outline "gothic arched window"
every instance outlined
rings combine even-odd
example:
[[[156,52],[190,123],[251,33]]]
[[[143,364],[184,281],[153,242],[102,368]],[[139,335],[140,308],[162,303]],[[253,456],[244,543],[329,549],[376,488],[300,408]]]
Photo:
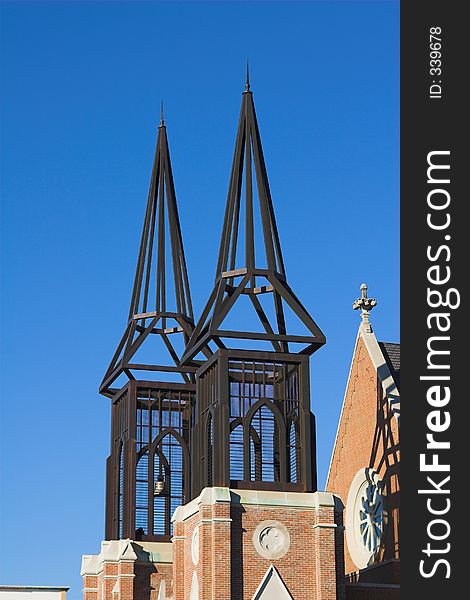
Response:
[[[250,433],[249,437],[250,441],[250,477],[251,481],[262,481],[262,457],[261,446],[259,437],[253,427],[251,425],[250,429]]]
[[[262,404],[253,415],[249,424],[250,430],[250,471],[252,478],[254,472],[256,481],[261,481],[274,482],[280,480],[280,450],[279,427],[275,414],[267,404]],[[251,429],[255,432],[251,435]],[[256,433],[257,439],[254,434]]]
[[[185,452],[179,439],[173,433],[168,433],[154,446],[153,457],[153,474],[154,490],[156,482],[163,481],[163,486],[160,493],[154,495],[153,503],[153,535],[171,535],[172,531],[171,518],[176,508],[184,503],[185,475],[186,464]]]
[[[137,459],[136,470],[136,512],[135,523],[136,531],[140,530],[140,534],[147,535],[148,531],[148,472],[149,460],[148,449]]]

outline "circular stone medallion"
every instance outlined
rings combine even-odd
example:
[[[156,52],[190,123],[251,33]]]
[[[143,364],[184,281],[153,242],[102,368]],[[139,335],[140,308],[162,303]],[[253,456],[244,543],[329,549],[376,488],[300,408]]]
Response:
[[[253,543],[257,552],[265,558],[272,559],[276,559],[281,557],[289,550],[290,544],[290,536],[286,527],[280,522],[272,520],[267,520],[258,524],[253,535]]]

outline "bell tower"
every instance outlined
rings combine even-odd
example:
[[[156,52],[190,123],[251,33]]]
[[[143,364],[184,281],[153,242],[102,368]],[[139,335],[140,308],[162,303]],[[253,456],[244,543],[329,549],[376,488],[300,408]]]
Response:
[[[310,408],[309,356],[325,343],[324,335],[290,287],[287,280],[252,93],[247,69],[246,87],[243,93],[214,287],[186,348],[182,362],[189,365],[202,349],[211,348],[212,355],[197,371],[198,402],[192,432],[192,488],[195,495],[208,486],[222,486],[231,488],[309,492],[316,491],[314,418]],[[239,319],[237,311],[240,307],[245,310]]]
[[[284,263],[248,72],[243,93],[214,286],[207,303],[191,335],[181,362],[189,367],[202,351],[211,352],[196,371],[197,395],[191,430],[192,500],[174,511],[174,557],[173,600],[252,600],[291,599],[344,600],[342,504],[333,494],[317,491],[314,415],[310,409],[309,356],[326,343],[324,335],[289,285]]]
[[[181,353],[194,328],[192,305],[167,137],[162,108],[147,204],[128,319],[123,335],[100,386],[100,393],[112,399],[111,453],[107,461],[106,506],[106,540],[129,539],[155,541],[169,541],[171,537],[171,516],[176,507],[190,498],[189,432],[191,413],[195,398],[194,365],[180,366]]]
[[[106,538],[99,554],[83,556],[84,600],[251,600],[294,599],[341,600],[345,599],[342,504],[333,493],[317,491],[315,425],[310,405],[309,357],[326,343],[324,335],[288,283],[247,68],[213,289],[198,321],[194,321],[163,114],[159,130],[131,304],[124,333],[99,389],[112,400],[111,453],[107,462]]]

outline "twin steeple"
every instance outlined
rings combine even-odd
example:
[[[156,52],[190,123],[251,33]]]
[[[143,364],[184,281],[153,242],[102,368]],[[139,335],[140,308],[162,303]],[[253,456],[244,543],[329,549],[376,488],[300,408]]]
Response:
[[[255,109],[247,65],[246,85],[242,100],[216,272],[214,289],[186,348],[182,361],[186,363],[198,355],[201,350],[223,348],[233,340],[247,340],[265,345],[272,352],[292,352],[291,346],[296,344],[296,352],[311,354],[326,342],[324,335],[288,285]],[[250,330],[243,330],[238,319],[231,323],[230,315],[236,303],[248,298],[255,316]],[[249,321],[246,311],[242,317],[245,322]]]
[[[100,387],[100,392],[109,395],[113,393],[111,386],[123,373],[131,380],[136,377],[135,371],[155,371],[179,373],[184,381],[189,381],[188,370],[180,366],[181,352],[194,328],[193,310],[174,184],[162,103],[161,108],[161,120],[159,126],[147,204],[127,325],[125,331]],[[155,336],[163,343],[170,360],[161,364],[155,361],[163,354],[153,352],[147,361],[136,360],[137,353]],[[174,338],[183,338],[179,349]]]
[[[265,344],[270,351],[287,353],[295,344],[297,353],[311,354],[326,342],[324,335],[288,285],[252,93],[247,62],[245,88],[243,92],[214,286],[213,290],[195,328],[191,299],[162,104],[161,117],[142,236],[127,326],[101,385],[100,392],[111,396],[115,391],[111,386],[122,374],[134,380],[136,371],[158,371],[179,373],[184,381],[189,381],[196,368],[194,360],[202,352],[207,358],[216,349],[241,340]],[[135,361],[135,356],[148,339],[156,335],[164,344],[172,364],[155,364],[156,353],[146,362]],[[249,330],[244,330],[237,319],[230,324],[230,315],[241,298],[249,302],[255,322]],[[173,342],[174,333],[182,337],[185,347],[178,350]]]
[[[313,418],[310,407],[308,355],[325,343],[324,335],[288,285],[247,67],[214,286],[200,319],[195,327],[184,249],[162,105],[150,185],[128,317],[123,334],[101,384],[99,392],[112,398],[111,452],[107,464],[106,539],[132,539],[168,542],[173,534],[171,516],[175,507],[194,498],[205,486],[304,492],[316,490]]]

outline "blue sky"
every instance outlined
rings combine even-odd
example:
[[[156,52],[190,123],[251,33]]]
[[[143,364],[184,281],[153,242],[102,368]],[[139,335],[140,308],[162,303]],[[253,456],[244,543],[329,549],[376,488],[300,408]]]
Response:
[[[251,66],[251,80],[289,282],[327,336],[327,344],[312,359],[312,405],[317,418],[319,484],[324,485],[359,319],[351,307],[364,280],[379,303],[371,317],[379,340],[399,341],[399,2],[329,2],[45,3],[1,3],[1,129],[2,269],[1,273],[2,517],[1,583],[72,585],[69,600],[81,598],[80,554],[97,552],[103,535],[105,460],[109,450],[109,400],[100,397],[96,390],[126,321],[158,123],[160,98],[164,98],[166,120],[195,312],[200,311],[212,287],[247,56]]]

